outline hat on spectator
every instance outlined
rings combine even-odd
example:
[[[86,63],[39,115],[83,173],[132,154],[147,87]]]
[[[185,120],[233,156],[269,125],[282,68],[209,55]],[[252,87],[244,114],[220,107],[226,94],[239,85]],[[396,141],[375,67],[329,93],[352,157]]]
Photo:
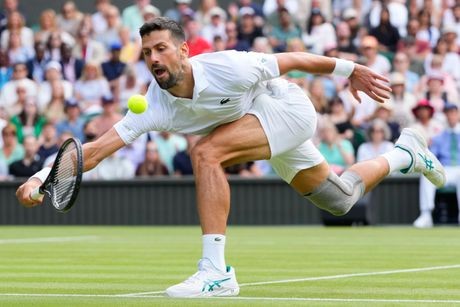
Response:
[[[180,4],[191,4],[192,0],[175,0],[175,3]]]
[[[114,97],[111,95],[105,95],[101,97],[102,106],[103,105],[105,105],[110,104],[115,102]]]
[[[447,102],[444,106],[443,111],[446,112],[453,110],[458,110],[458,106],[456,104]]]
[[[46,64],[45,69],[46,71],[50,69],[54,69],[60,72],[62,71],[62,68],[60,63],[56,61],[51,61]]]
[[[430,110],[430,117],[432,117],[434,113],[434,109],[433,107],[427,99],[420,99],[417,104],[412,110],[413,114],[417,117],[417,111],[420,109],[425,108]]]
[[[192,19],[194,19],[195,13],[193,10],[194,9],[188,8],[186,8],[182,13],[182,15],[188,17]]]
[[[393,72],[390,76],[390,84],[393,85],[404,85],[406,81],[405,78],[405,76],[401,73],[397,72]]]
[[[113,51],[118,51],[122,49],[122,46],[120,42],[113,42],[110,46],[110,50]]]
[[[243,17],[244,16],[254,16],[255,14],[255,12],[253,8],[248,6],[246,6],[241,8],[240,8],[239,12],[239,16]]]
[[[444,76],[441,72],[435,71],[433,71],[429,73],[427,77],[428,78],[427,80],[428,82],[432,80],[438,80],[442,82],[444,82]]]
[[[154,6],[150,4],[147,4],[142,10],[142,15],[151,14],[155,16],[161,16],[161,13],[159,9]]]
[[[358,17],[358,13],[356,9],[352,8],[347,8],[343,13],[342,18],[344,19],[342,20],[347,20],[351,19],[356,18]]]
[[[78,109],[79,105],[78,102],[75,98],[71,97],[71,98],[65,100],[64,104],[64,108],[67,109],[71,107],[77,107]]]
[[[457,30],[455,26],[456,25],[448,24],[444,26],[442,30],[442,34],[444,35],[445,34],[453,33],[457,35],[458,35]]]
[[[209,16],[213,17],[216,16],[220,17],[222,20],[226,20],[226,15],[225,11],[221,8],[217,6],[212,8],[209,11]]]

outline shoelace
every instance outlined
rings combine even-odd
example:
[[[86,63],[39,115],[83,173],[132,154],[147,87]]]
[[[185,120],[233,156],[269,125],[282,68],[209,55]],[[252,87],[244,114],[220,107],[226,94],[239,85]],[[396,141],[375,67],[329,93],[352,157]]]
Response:
[[[203,282],[205,279],[200,276],[207,272],[203,270],[201,270],[190,276],[186,281],[185,279],[184,283],[189,284],[194,284],[198,282]]]

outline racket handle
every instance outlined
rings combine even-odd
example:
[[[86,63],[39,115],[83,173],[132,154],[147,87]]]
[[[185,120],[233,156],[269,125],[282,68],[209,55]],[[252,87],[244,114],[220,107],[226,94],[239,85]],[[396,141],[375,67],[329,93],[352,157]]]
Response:
[[[40,200],[40,199],[44,194],[43,195],[40,191],[40,187],[35,188],[31,193],[30,196],[31,199],[36,200]]]

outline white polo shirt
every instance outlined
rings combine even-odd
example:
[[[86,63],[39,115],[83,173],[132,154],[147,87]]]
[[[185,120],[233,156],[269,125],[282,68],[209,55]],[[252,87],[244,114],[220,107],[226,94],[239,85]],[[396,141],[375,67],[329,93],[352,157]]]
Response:
[[[223,124],[237,120],[246,114],[253,104],[254,98],[261,94],[270,92],[265,81],[275,78],[280,76],[277,60],[275,55],[251,52],[225,51],[198,55],[190,59],[195,85],[192,99],[175,97],[165,90],[161,89],[155,80],[152,81],[147,92],[148,109],[144,113],[138,114],[128,112],[124,118],[114,126],[117,132],[125,143],[129,144],[142,134],[149,131],[165,131],[204,135],[209,133],[215,128]]]

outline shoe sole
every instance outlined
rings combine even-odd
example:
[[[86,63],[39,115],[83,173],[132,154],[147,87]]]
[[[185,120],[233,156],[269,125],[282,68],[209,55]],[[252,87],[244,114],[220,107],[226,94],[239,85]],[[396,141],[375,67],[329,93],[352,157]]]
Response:
[[[438,182],[437,178],[431,178],[426,175],[428,174],[422,173],[426,178],[438,188],[444,186],[446,179],[445,171],[442,165],[436,157],[429,151],[428,146],[426,141],[415,129],[409,128],[404,128],[401,134],[405,134],[416,139],[416,140],[422,148],[426,148],[425,153],[434,163],[434,173],[439,174],[442,178],[441,182]],[[417,153],[413,153],[414,155]]]
[[[202,292],[195,295],[191,295],[187,296],[176,295],[166,292],[166,296],[173,298],[187,298],[208,297],[226,297],[237,296],[239,293],[239,288],[233,288],[229,289],[222,289],[218,291],[216,291]]]

